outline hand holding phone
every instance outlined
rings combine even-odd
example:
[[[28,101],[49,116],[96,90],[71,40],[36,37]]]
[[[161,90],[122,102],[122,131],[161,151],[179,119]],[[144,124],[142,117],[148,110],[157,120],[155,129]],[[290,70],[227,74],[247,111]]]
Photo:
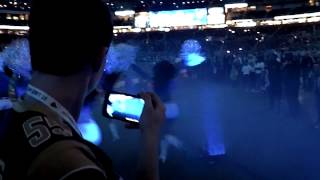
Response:
[[[106,117],[123,121],[127,122],[129,128],[135,128],[140,127],[144,132],[144,129],[152,130],[156,129],[160,129],[161,124],[165,117],[165,108],[163,104],[158,96],[152,93],[140,93],[138,96],[115,92],[106,93],[103,110],[104,108],[103,113]]]
[[[131,95],[123,93],[112,92],[106,94],[103,113],[106,117],[116,119],[135,124],[139,124],[140,118],[144,108],[145,103],[143,99],[138,96]]]
[[[160,129],[163,122],[165,118],[165,110],[164,106],[160,100],[158,96],[152,93],[141,93],[139,96],[145,101],[145,105],[141,116],[140,123],[140,128],[142,136],[141,137],[141,145],[139,163],[138,170],[138,174],[137,179],[159,179],[159,155],[160,133]]]
[[[165,108],[159,97],[156,94],[152,93],[142,93],[138,95],[145,101],[145,104],[143,112],[141,118],[141,128],[142,132],[148,131],[146,133],[150,132],[154,134],[158,132],[159,131],[161,126],[164,121],[165,117]]]
[[[106,117],[112,118],[120,120],[127,122],[133,127],[139,127],[141,131],[141,146],[139,162],[138,169],[138,179],[159,179],[158,162],[160,134],[160,129],[163,122],[165,118],[165,108],[163,104],[158,96],[152,93],[141,93],[137,96],[130,95],[122,93],[117,93],[113,92],[106,94],[105,99],[103,113]]]

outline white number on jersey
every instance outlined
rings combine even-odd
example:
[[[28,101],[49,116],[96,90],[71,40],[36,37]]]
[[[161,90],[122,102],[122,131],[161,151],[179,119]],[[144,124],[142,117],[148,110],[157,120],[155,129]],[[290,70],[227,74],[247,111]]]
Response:
[[[45,117],[40,116],[36,116],[24,122],[23,127],[25,134],[29,140],[29,144],[33,147],[37,147],[43,143],[49,140],[52,134],[56,135],[60,135],[68,137],[72,136],[72,131],[68,127],[63,125],[56,121],[51,121],[49,120]]]
[[[37,147],[43,143],[50,139],[51,135],[49,129],[42,123],[44,122],[42,117],[41,116],[37,116],[27,120],[23,125],[23,128],[27,138],[31,138],[29,140],[29,144],[33,147]]]

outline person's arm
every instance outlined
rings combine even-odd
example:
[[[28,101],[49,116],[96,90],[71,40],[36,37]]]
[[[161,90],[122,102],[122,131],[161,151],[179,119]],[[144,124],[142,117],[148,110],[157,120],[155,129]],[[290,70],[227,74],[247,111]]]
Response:
[[[158,165],[159,161],[158,157],[159,155],[160,129],[163,122],[165,118],[165,108],[160,99],[157,95],[150,93],[143,93],[139,95],[145,100],[145,105],[143,113],[141,119],[141,145],[139,162],[138,166],[137,179],[142,180],[159,180],[159,169]]]

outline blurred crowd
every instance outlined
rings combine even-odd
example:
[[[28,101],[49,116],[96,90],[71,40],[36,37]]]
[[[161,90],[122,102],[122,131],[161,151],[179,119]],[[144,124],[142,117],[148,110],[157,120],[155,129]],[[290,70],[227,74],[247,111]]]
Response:
[[[206,79],[218,84],[224,84],[244,91],[244,92],[256,94],[258,93],[263,94],[268,98],[268,104],[269,108],[276,111],[280,111],[281,104],[287,104],[288,114],[293,117],[298,117],[302,97],[307,94],[312,96],[314,100],[314,106],[320,114],[320,56],[318,43],[320,38],[318,25],[300,25],[302,26],[269,27],[265,27],[258,29],[234,29],[194,31],[167,32],[165,33],[132,34],[128,35],[120,34],[115,38],[115,42],[121,43],[123,42],[136,45],[139,50],[137,55],[136,64],[147,71],[157,62],[165,60],[169,60],[180,68],[180,73],[188,76],[194,79]],[[201,44],[203,53],[207,60],[202,64],[196,67],[184,67],[180,55],[182,42],[191,39],[196,40]]]
[[[320,38],[318,25],[302,25],[298,26],[263,27],[251,29],[225,29],[193,31],[180,31],[126,34],[117,34],[114,39],[114,44],[127,44],[136,48],[136,60],[129,70],[123,73],[123,79],[128,82],[120,81],[116,85],[120,91],[126,85],[126,90],[133,94],[142,89],[150,89],[151,74],[152,68],[157,62],[166,60],[174,64],[180,72],[180,75],[194,79],[206,79],[218,84],[225,84],[249,93],[263,93],[268,97],[270,109],[279,110],[280,103],[284,101],[288,104],[290,114],[295,117],[299,110],[299,100],[300,96],[306,93],[313,94],[314,98],[320,104],[320,57],[318,41]],[[181,45],[187,40],[197,40],[202,47],[203,55],[206,57],[206,61],[200,65],[195,67],[186,67],[181,56]],[[10,38],[6,37],[6,43],[2,43],[0,47],[4,48]],[[6,92],[6,88],[1,87],[2,93]],[[122,56],[118,55],[122,58],[126,58],[131,55]],[[1,77],[4,81],[8,81],[5,77]],[[320,105],[316,105],[320,112]]]

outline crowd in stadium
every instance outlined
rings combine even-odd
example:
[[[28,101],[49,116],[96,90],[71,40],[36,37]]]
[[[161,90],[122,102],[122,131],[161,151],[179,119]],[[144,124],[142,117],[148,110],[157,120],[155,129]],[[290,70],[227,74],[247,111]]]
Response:
[[[320,160],[319,152],[320,104],[320,19],[319,2],[315,0],[297,3],[287,0],[274,4],[245,2],[236,4],[231,0],[225,0],[215,3],[208,0],[196,1],[121,1],[110,0],[70,1],[57,0],[48,6],[45,1],[29,0],[6,0],[0,7],[0,179],[49,179],[107,179],[120,179],[124,178],[152,180],[165,179],[214,179],[222,174],[221,179],[300,179],[319,179],[318,169]],[[234,169],[245,175],[241,178],[224,178],[237,173]],[[158,21],[171,17],[168,21]]]
[[[291,108],[293,112],[297,112],[299,95],[303,92],[313,92],[318,98],[319,92],[320,71],[319,67],[320,55],[317,50],[319,45],[317,43],[319,38],[317,34],[319,25],[304,25],[306,26],[272,27],[264,28],[211,30],[197,31],[158,32],[141,34],[140,33],[120,34],[114,38],[114,44],[127,43],[137,47],[138,51],[136,61],[137,65],[141,65],[146,69],[151,69],[155,62],[166,60],[170,61],[178,66],[182,65],[180,56],[181,46],[185,40],[192,39],[197,40],[202,46],[203,54],[208,60],[198,67],[187,69],[193,78],[203,78],[210,79],[217,83],[229,84],[233,87],[242,89],[247,92],[256,93],[265,93],[269,96],[270,102],[270,106],[274,106],[281,99],[285,100],[290,104],[294,104]],[[9,43],[8,37],[0,47],[4,47]]]
[[[289,105],[290,114],[294,115],[298,113],[299,99],[306,93],[312,93],[318,100],[319,90],[320,71],[319,67],[320,55],[318,51],[318,34],[318,25],[300,26],[276,28],[244,29],[236,29],[234,34],[227,29],[222,31],[185,31],[164,33],[134,34],[125,35],[121,34],[114,41],[118,43],[124,42],[136,45],[139,49],[137,57],[137,64],[151,67],[153,63],[163,60],[167,60],[171,61],[179,66],[181,61],[179,56],[181,45],[185,40],[192,39],[199,41],[202,46],[203,52],[207,59],[202,65],[192,68],[187,68],[192,78],[202,78],[209,79],[216,83],[223,83],[250,93],[262,93],[269,97],[270,104],[270,108],[278,105],[282,101]]]

